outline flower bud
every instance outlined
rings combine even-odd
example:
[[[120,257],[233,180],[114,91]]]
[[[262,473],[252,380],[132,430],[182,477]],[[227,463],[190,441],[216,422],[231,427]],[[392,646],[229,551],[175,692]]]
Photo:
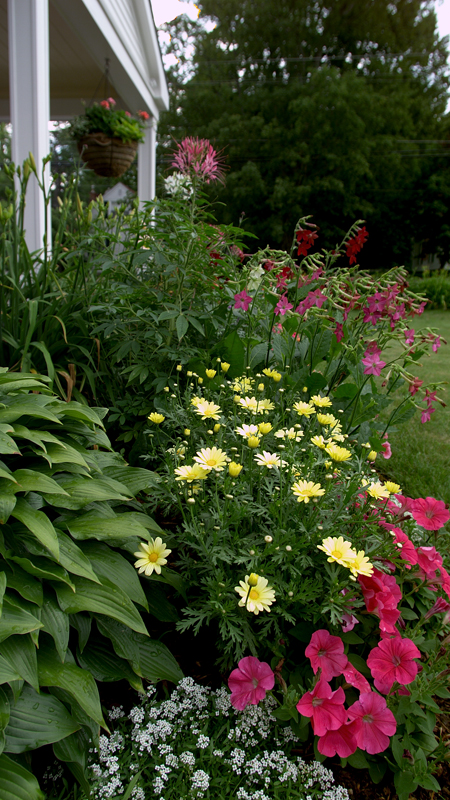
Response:
[[[222,362],[221,365],[221,370],[225,373],[227,373],[230,367],[230,364],[227,362]]]
[[[253,587],[257,585],[259,577],[256,573],[251,573],[249,576],[248,581],[248,585]]]
[[[247,443],[250,448],[254,449],[258,447],[260,443],[260,439],[255,436],[251,436],[247,439]]]
[[[242,465],[237,463],[233,461],[231,461],[228,466],[229,475],[232,477],[237,477],[240,473],[243,467]]]

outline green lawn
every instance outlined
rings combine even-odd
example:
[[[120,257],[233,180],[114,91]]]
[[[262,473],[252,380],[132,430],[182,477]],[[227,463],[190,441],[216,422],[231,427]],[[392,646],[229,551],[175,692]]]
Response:
[[[437,393],[448,405],[443,409],[439,404],[429,423],[421,424],[419,411],[412,420],[398,427],[397,432],[389,436],[392,447],[392,456],[390,460],[377,459],[377,467],[388,477],[400,483],[403,493],[412,497],[433,496],[450,504],[450,394],[447,386]],[[449,344],[443,345],[437,352],[423,358],[414,370],[409,370],[426,383],[450,380],[450,311],[428,311],[410,322],[416,331],[428,327],[434,327]],[[383,353],[390,361],[397,351],[397,347],[391,347]]]

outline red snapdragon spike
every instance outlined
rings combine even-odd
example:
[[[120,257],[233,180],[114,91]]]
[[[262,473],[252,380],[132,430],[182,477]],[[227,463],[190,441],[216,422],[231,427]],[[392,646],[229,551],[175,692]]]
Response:
[[[251,704],[256,705],[265,697],[267,692],[273,688],[275,680],[274,673],[267,662],[260,662],[255,656],[249,656],[242,659],[239,663],[238,668],[232,671],[229,677],[228,685],[232,693],[230,699],[231,704],[239,710],[243,710],[247,705]]]
[[[319,668],[322,670],[321,675],[323,679],[327,681],[337,676],[341,675],[348,662],[347,656],[344,655],[344,645],[342,641],[339,637],[332,635],[325,629],[313,632],[310,643],[305,650],[305,654],[310,660],[314,674],[316,674]]]
[[[350,265],[356,262],[356,254],[360,252],[369,235],[365,227],[362,227],[357,233],[354,237],[347,242],[346,247],[346,254],[350,261]]]
[[[413,517],[419,525],[428,530],[438,530],[446,524],[450,518],[450,513],[445,503],[432,497],[427,497],[414,500],[412,505],[411,512]]]
[[[377,688],[379,684],[391,688],[396,682],[403,686],[413,682],[418,672],[418,665],[415,659],[420,658],[420,652],[417,647],[409,638],[397,637],[389,639],[383,639],[376,647],[371,650],[367,659],[367,663]]]
[[[322,677],[311,692],[306,692],[299,701],[296,707],[300,714],[311,718],[314,733],[319,736],[323,736],[328,730],[337,730],[340,726],[344,724],[347,718],[347,713],[344,707],[345,695],[344,690],[340,686],[336,691],[332,691],[331,686]]]
[[[374,692],[369,692],[360,695],[360,699],[349,708],[349,718],[357,723],[355,734],[358,747],[372,755],[382,752],[388,747],[390,738],[395,734],[397,725],[394,715],[387,707],[385,699]]]

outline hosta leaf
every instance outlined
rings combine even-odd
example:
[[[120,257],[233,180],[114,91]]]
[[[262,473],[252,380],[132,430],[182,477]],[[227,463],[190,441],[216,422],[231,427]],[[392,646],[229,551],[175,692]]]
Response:
[[[91,673],[72,664],[59,661],[56,651],[45,644],[38,651],[38,669],[40,686],[56,686],[63,689],[73,696],[83,709],[97,724],[105,726],[101,708],[99,695],[95,680]]]
[[[0,620],[0,642],[2,642],[12,635],[19,634],[23,635],[39,629],[43,627],[42,623],[35,617],[29,613],[19,608],[11,602],[5,596],[4,600],[2,616]]]
[[[25,680],[39,692],[39,685],[37,668],[36,649],[29,636],[11,636],[0,644],[0,654],[10,667],[19,673],[21,679]]]
[[[135,495],[140,491],[155,485],[158,481],[158,477],[155,473],[145,469],[132,467],[125,465],[121,466],[112,466],[106,467],[103,471],[104,474],[124,484]]]
[[[54,496],[46,498],[52,505],[73,510],[78,510],[91,503],[112,500],[123,501],[125,502],[131,499],[131,495],[126,486],[115,481],[109,480],[105,478],[79,478],[71,476],[65,476],[60,479],[60,484],[66,491],[66,496],[62,497],[58,497]]]
[[[6,752],[20,753],[59,741],[79,729],[79,725],[71,716],[64,706],[56,697],[45,693],[37,694],[30,686],[25,686],[21,694],[12,708],[9,723],[6,729]]]
[[[18,498],[14,509],[13,516],[25,525],[48,550],[58,559],[59,555],[59,546],[56,532],[52,524],[46,515],[42,512],[34,509],[27,501],[22,498]]]
[[[89,745],[89,740],[85,731],[83,729],[54,744],[53,749],[55,756],[58,760],[66,762],[77,780],[80,784],[87,797],[89,797],[91,792],[90,785],[85,775],[86,755]]]
[[[54,596],[48,591],[45,592],[45,600],[41,614],[41,621],[44,626],[42,630],[52,636],[57,651],[61,661],[64,661],[68,645],[70,629],[69,618],[67,614],[61,610]]]
[[[1,617],[3,606],[3,598],[5,593],[7,582],[7,577],[6,573],[4,570],[0,571],[0,615]]]
[[[40,789],[37,779],[27,770],[4,754],[0,755],[0,785],[2,788],[2,800],[45,800],[45,795]]]
[[[8,723],[10,715],[10,704],[8,696],[4,690],[0,687],[0,731],[3,731],[6,727]]]
[[[96,644],[87,646],[82,655],[78,653],[77,659],[81,667],[90,671],[96,680],[103,682],[112,682],[125,679],[138,691],[143,691],[142,681],[135,674],[127,661],[120,658],[113,652],[100,644]]]
[[[102,428],[103,426],[101,419],[93,408],[74,401],[64,405],[62,412],[64,417],[73,418],[77,420],[81,420],[89,423],[90,422]]]
[[[20,452],[15,442],[11,437],[4,433],[0,433],[0,453],[7,455],[20,454]],[[2,410],[0,409],[0,415]]]
[[[78,633],[78,643],[79,651],[82,653],[89,639],[92,626],[92,619],[90,616],[80,613],[69,615],[70,624]]]
[[[0,468],[0,478],[5,479],[13,483],[15,483],[16,482],[14,477],[13,477],[12,473],[8,472],[6,469]]]
[[[67,494],[66,490],[58,483],[54,479],[34,470],[28,469],[20,469],[13,472],[14,477],[19,484],[14,487],[14,491],[29,491],[40,492],[48,494],[65,495]]]
[[[10,666],[10,665],[5,659],[0,656],[0,684],[9,683],[12,681],[20,680],[20,676],[16,669]]]
[[[116,541],[132,537],[148,540],[150,537],[145,528],[139,523],[132,519],[123,520],[121,514],[113,519],[91,518],[79,517],[66,522],[68,528],[74,538],[80,540],[91,539]]]
[[[147,600],[139,580],[136,569],[119,553],[113,550],[104,543],[96,542],[86,542],[79,546],[89,559],[96,573],[102,580],[106,579],[114,585],[116,585],[125,592],[132,601],[138,603],[148,610]]]
[[[148,515],[143,513],[137,512],[126,512],[122,514],[116,514],[125,524],[129,521],[133,521],[138,523],[148,530],[155,532],[160,535],[162,534],[164,537],[164,532],[156,522]]]
[[[71,592],[69,588],[62,584],[54,587],[57,594],[59,604],[64,612],[71,614],[81,611],[89,611],[105,615],[116,619],[137,632],[147,634],[146,628],[135,606],[125,593],[117,587],[99,585],[75,576],[74,581],[76,592]]]
[[[105,619],[98,619],[98,628],[102,634],[111,638],[116,653],[121,657],[129,660],[135,672],[140,676],[150,681],[167,680],[177,683],[184,676],[178,664],[168,649],[163,643],[134,633],[124,626],[113,620]]]
[[[18,556],[10,559],[18,564],[25,572],[35,576],[44,580],[55,580],[64,582],[71,586],[73,585],[68,572],[65,568],[52,561],[48,558],[40,556],[33,556],[32,559]]]
[[[10,560],[6,573],[6,578],[8,587],[18,592],[22,597],[39,606],[42,606],[43,598],[42,584],[31,576],[18,565],[12,565]]]
[[[35,395],[25,395],[21,397],[5,398],[2,400],[6,407],[0,409],[0,422],[14,422],[22,416],[27,416],[48,420],[61,425],[60,419],[49,408],[45,407],[46,403],[50,402],[51,398]]]
[[[47,455],[51,464],[62,464],[66,463],[68,464],[72,463],[86,467],[89,467],[84,457],[73,447],[67,444],[56,444],[50,443],[47,448]]]
[[[15,507],[16,503],[16,496],[12,493],[6,493],[2,492],[0,495],[0,524],[5,524],[8,520]],[[14,486],[11,483],[10,486]]]

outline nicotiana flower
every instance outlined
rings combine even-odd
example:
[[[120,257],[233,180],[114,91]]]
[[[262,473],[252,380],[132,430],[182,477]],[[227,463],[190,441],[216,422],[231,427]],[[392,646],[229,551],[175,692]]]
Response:
[[[160,424],[165,420],[165,416],[157,412],[152,412],[148,417],[148,419],[152,422],[156,424]]]
[[[274,467],[278,467],[285,466],[287,462],[281,460],[277,454],[264,451],[260,453],[254,455],[255,460],[259,465],[264,466],[270,469]]]
[[[223,471],[224,467],[227,463],[227,457],[225,452],[218,448],[213,447],[211,448],[203,448],[194,456],[194,460],[205,470]]]
[[[196,403],[195,412],[200,415],[203,420],[210,419],[219,420],[221,411],[220,407],[213,402],[209,402],[201,399]]]
[[[344,653],[344,643],[339,637],[331,635],[326,629],[316,630],[312,635],[310,642],[305,650],[305,654],[310,660],[315,675],[320,667],[321,671],[321,677],[327,681],[342,674],[348,662],[347,656]]]
[[[247,311],[249,307],[253,300],[251,296],[247,294],[245,289],[239,293],[234,295],[235,302],[234,307],[236,309],[241,309]]]
[[[261,576],[257,576],[257,582],[248,583],[251,576],[245,575],[245,581],[239,581],[239,586],[235,587],[235,591],[240,595],[241,599],[238,606],[246,607],[248,611],[257,615],[262,611],[270,611],[270,607],[275,601],[275,591],[268,584],[268,580]]]
[[[311,481],[301,480],[294,483],[291,488],[299,503],[300,502],[309,503],[312,498],[320,497],[325,494],[325,489],[321,488],[320,484],[317,484]]]
[[[397,725],[394,715],[387,707],[385,699],[375,692],[361,693],[359,700],[348,708],[349,719],[357,723],[355,733],[358,747],[373,755],[384,751],[389,745],[390,737],[395,734]]]
[[[383,693],[390,690],[395,682],[403,686],[414,681],[418,671],[418,665],[415,659],[420,658],[420,651],[410,639],[397,636],[395,638],[383,639],[376,647],[371,650],[367,659],[367,664],[374,679],[375,686]]]
[[[202,480],[206,479],[209,473],[210,469],[204,468],[198,464],[191,465],[184,465],[175,469],[174,471],[177,476],[175,480],[178,481],[185,481],[189,483],[196,480]]]
[[[353,549],[351,543],[343,539],[343,537],[328,537],[322,541],[322,544],[317,546],[317,547],[328,555],[328,562],[336,562],[347,568],[354,560],[357,554]]]
[[[138,558],[134,565],[138,570],[139,574],[143,573],[149,577],[154,571],[158,574],[161,574],[161,567],[167,563],[167,557],[172,551],[167,549],[161,538],[157,537],[156,539],[150,538],[148,543],[141,542],[139,545],[140,550],[134,553],[134,556]]]
[[[446,524],[450,518],[450,513],[444,502],[431,497],[413,499],[411,511],[413,517],[419,525],[428,530],[438,530]]]
[[[274,686],[275,678],[274,673],[268,664],[260,661],[255,656],[249,656],[240,660],[238,667],[231,672],[228,681],[228,685],[232,693],[230,699],[231,704],[238,710],[242,710],[249,704],[257,705],[266,695],[267,691],[271,690]]]

